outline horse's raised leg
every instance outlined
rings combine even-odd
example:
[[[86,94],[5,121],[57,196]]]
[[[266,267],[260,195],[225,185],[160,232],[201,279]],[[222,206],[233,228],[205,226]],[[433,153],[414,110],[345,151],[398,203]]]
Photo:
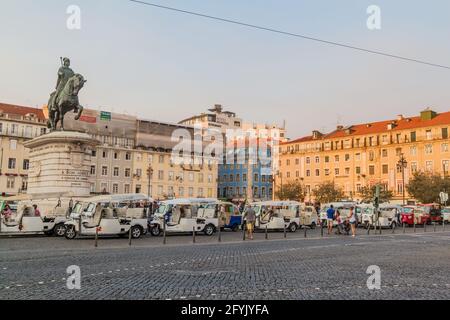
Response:
[[[61,131],[64,131],[64,115],[62,111],[62,108],[60,108],[59,111],[59,119],[61,123]]]
[[[78,105],[78,112],[75,118],[75,120],[79,120],[81,116],[84,109],[81,105]]]

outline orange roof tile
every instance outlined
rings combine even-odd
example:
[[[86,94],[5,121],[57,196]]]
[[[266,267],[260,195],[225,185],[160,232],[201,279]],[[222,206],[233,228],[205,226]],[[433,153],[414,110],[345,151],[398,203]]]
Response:
[[[387,132],[391,132],[437,126],[444,125],[450,125],[450,112],[445,112],[443,113],[437,113],[433,119],[427,120],[422,120],[420,116],[412,117],[405,117],[400,120],[396,119],[362,124],[353,125],[340,130],[336,130],[325,135],[317,140],[343,138],[351,136],[358,136],[363,135],[378,134]],[[312,136],[308,136],[284,143],[282,144],[286,145],[303,142],[313,141]],[[396,125],[390,131],[387,126],[392,123]],[[349,132],[345,129],[350,129],[350,134]]]
[[[43,121],[47,120],[44,114],[42,109],[14,105],[2,103],[0,103],[0,111],[7,114],[12,114],[17,115],[24,116],[28,114],[34,114],[37,116],[39,120]]]

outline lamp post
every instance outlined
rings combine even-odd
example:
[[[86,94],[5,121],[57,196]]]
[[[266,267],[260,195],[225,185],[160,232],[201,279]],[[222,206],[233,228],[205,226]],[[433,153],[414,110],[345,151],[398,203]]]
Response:
[[[407,161],[402,152],[400,155],[400,156],[399,160],[397,164],[397,168],[400,172],[401,169],[402,177],[402,189],[403,205],[406,205],[405,196],[405,170],[407,167],[408,162]]]
[[[151,195],[151,179],[154,171],[151,165],[150,164],[147,170],[148,180],[148,196],[150,199]]]

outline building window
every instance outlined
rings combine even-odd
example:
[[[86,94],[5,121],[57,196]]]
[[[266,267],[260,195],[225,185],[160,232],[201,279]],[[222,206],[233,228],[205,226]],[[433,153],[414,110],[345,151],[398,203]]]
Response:
[[[179,187],[178,193],[180,194],[177,196],[181,197],[184,197],[184,187]]]
[[[102,153],[102,157],[105,158],[109,157],[108,156],[108,152],[104,150]]]
[[[286,165],[289,166],[290,166],[290,162],[289,158],[286,162]]]
[[[417,154],[417,147],[415,146],[411,146],[410,149],[410,155],[412,156],[416,156]]]
[[[416,142],[416,132],[411,132],[410,134],[410,138],[411,142]]]
[[[125,160],[130,161],[131,159],[131,153],[127,152],[125,156]]]
[[[125,171],[124,176],[127,178],[131,177],[131,169],[130,168],[126,168]]]
[[[320,163],[320,158],[321,157],[317,156],[315,158],[315,163],[318,164]]]
[[[142,188],[141,185],[136,185],[135,192],[136,193],[141,193],[142,192]]]
[[[389,165],[385,164],[383,165],[382,166],[382,173],[384,174],[388,174],[388,166]]]
[[[163,158],[165,158],[164,155],[160,155],[159,158],[159,163],[162,164],[163,164],[165,159]]]
[[[298,159],[295,159],[295,164],[298,165],[300,164],[300,159],[296,158]]]
[[[14,158],[9,158],[8,163],[8,169],[15,169],[16,167],[16,159]]]
[[[449,165],[450,161],[448,160],[443,160],[442,163],[443,170],[445,175],[447,175],[449,169]]]
[[[17,148],[17,140],[10,140],[10,150],[16,150]]]
[[[15,187],[15,177],[8,177],[7,180],[7,189],[14,189]]]
[[[96,173],[96,166],[91,166],[90,173],[91,175],[95,175]]]
[[[345,161],[348,161],[346,162],[350,161],[350,156],[351,155],[347,154],[345,156]]]
[[[259,182],[259,175],[258,174],[254,174],[254,182]]]
[[[433,148],[432,144],[429,144],[425,145],[425,153],[428,154],[432,154],[433,152]]]
[[[320,176],[320,171],[321,170],[317,169],[315,170],[315,174],[317,177]]]
[[[335,168],[335,176],[339,176],[340,172],[339,168]]]
[[[96,157],[97,153],[97,151],[95,150],[91,150],[91,155],[92,157]]]
[[[290,178],[291,175],[290,172],[287,172],[287,178]],[[256,180],[256,182],[257,182],[257,181]]]
[[[426,161],[426,171],[431,172],[433,171],[433,162],[431,161]]]
[[[42,135],[46,134],[47,130],[46,128],[41,128],[40,131],[40,135]]]
[[[306,157],[306,164],[310,164],[311,162],[310,157]]]
[[[356,153],[355,155],[355,159],[356,161],[360,161],[361,157],[361,154],[360,153]]]
[[[113,194],[118,194],[119,190],[119,185],[117,184],[113,184]]]
[[[118,177],[119,175],[119,167],[114,167],[113,173],[114,177]]]
[[[309,177],[311,176],[311,174],[310,170],[306,170],[306,176]]]
[[[195,177],[193,172],[190,172],[188,178],[190,182],[194,182],[195,181]]]
[[[114,159],[116,160],[120,159],[119,158],[118,152],[114,152]]]
[[[159,170],[158,173],[158,179],[160,180],[164,180],[164,171],[163,170]]]
[[[361,167],[356,167],[355,170],[356,174],[361,174]]]
[[[375,155],[374,156],[374,151],[370,151],[369,154],[369,161],[374,161]]]
[[[164,194],[164,187],[160,185],[158,187],[158,197],[162,197]]]
[[[23,160],[23,170],[29,170],[29,161],[30,160],[27,159]]]
[[[168,180],[170,181],[174,181],[175,177],[174,179],[174,172],[173,171],[169,171],[168,176]]]
[[[142,177],[142,169],[136,169],[136,176],[138,177]]]
[[[246,182],[247,182],[247,174],[243,174],[243,181]]]
[[[412,162],[411,165],[411,172],[414,173],[418,171],[418,169],[417,162]]]
[[[198,191],[198,197],[203,197],[204,195],[204,189],[203,188],[199,188]]]
[[[190,187],[188,191],[189,193],[189,197],[194,197],[194,188]]]
[[[371,165],[370,167],[369,165],[369,175],[374,175],[375,173],[375,166]]]
[[[444,143],[442,144],[441,145],[441,152],[448,152],[448,148],[449,150],[448,145],[449,147],[448,143]]]
[[[107,176],[108,174],[108,167],[104,166],[102,166],[102,176]]]
[[[329,163],[330,161],[330,157],[329,156],[325,156],[325,163]]]
[[[430,130],[426,130],[426,140],[432,140],[432,131]]]
[[[339,162],[339,155],[336,155],[335,158],[335,162]]]
[[[387,149],[383,149],[382,152],[382,157],[388,157],[388,150]]]
[[[442,135],[442,139],[447,139],[448,137],[448,128],[442,128],[441,131]]]
[[[129,194],[130,192],[130,185],[129,184],[125,184],[124,187],[124,192],[125,194]]]

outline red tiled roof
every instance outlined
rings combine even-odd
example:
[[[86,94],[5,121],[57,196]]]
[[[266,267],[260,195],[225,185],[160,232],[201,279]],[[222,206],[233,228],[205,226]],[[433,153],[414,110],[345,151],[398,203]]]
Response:
[[[17,115],[24,116],[28,114],[35,114],[38,118],[39,120],[44,121],[46,120],[42,109],[14,105],[2,103],[0,103],[0,111],[7,114],[12,114]]]
[[[307,137],[302,137],[294,140],[288,141],[281,143],[279,144],[282,145],[289,145],[289,144],[305,142],[311,141],[315,140],[313,138],[313,136],[305,136]]]
[[[412,117],[406,117],[399,120],[389,120],[369,123],[353,125],[340,130],[335,130],[316,140],[342,138],[352,136],[368,135],[373,134],[378,134],[386,132],[391,132],[436,126],[443,125],[450,125],[450,112],[445,112],[443,113],[437,113],[433,119],[427,120],[422,120],[420,116]],[[314,140],[312,136],[308,136],[284,143],[286,145],[295,143],[311,141]],[[393,123],[395,127],[389,131],[388,125]]]

